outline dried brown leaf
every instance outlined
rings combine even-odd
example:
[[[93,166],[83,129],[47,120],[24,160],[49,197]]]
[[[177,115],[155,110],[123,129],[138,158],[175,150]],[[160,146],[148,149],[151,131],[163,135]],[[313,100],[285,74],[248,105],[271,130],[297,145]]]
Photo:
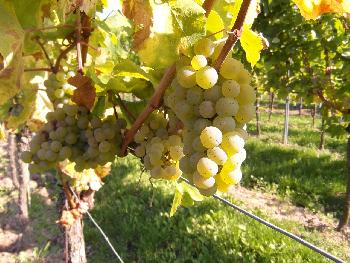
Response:
[[[84,106],[88,109],[91,110],[94,104],[96,96],[96,91],[92,81],[89,77],[84,76],[80,74],[77,74],[77,75],[68,79],[68,83],[76,87],[73,94],[72,99],[73,102],[80,106]]]

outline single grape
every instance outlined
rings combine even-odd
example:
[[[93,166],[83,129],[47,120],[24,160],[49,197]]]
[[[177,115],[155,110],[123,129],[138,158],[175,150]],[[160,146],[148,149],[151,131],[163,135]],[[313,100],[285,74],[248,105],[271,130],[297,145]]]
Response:
[[[197,87],[192,87],[194,88],[189,89],[186,96],[186,102],[191,105],[197,105],[201,103],[203,97],[203,93],[201,88]]]
[[[65,122],[68,126],[72,126],[76,125],[77,119],[76,121],[75,117],[71,116],[66,116],[65,121]]]
[[[47,150],[46,153],[46,160],[50,161],[48,162],[52,162],[56,161],[57,157],[58,157],[57,153],[56,153],[51,150]]]
[[[223,165],[226,161],[227,160],[227,156],[225,152],[219,147],[215,147],[207,150],[207,154],[208,158],[209,158],[219,165]]]
[[[209,89],[211,88],[217,83],[218,79],[218,75],[215,69],[209,66],[206,66],[197,71],[196,76],[196,82],[201,88],[205,89]]]
[[[222,96],[221,91],[221,87],[218,85],[214,85],[213,87],[204,91],[203,96],[205,100],[209,100],[210,101],[215,102]]]
[[[198,172],[195,172],[193,175],[193,182],[198,188],[203,189],[207,189],[213,187],[215,183],[215,181],[214,177],[205,177],[201,176]]]
[[[163,178],[165,174],[164,169],[159,165],[160,166],[155,166],[150,172],[151,177],[157,179]]]
[[[192,147],[195,151],[200,152],[204,152],[206,149],[202,144],[200,139],[201,138],[197,137],[193,140],[192,145]]]
[[[203,146],[207,148],[212,148],[219,145],[222,141],[222,135],[221,131],[217,128],[212,126],[208,126],[210,127],[207,127],[202,131],[200,135],[200,139],[202,143]]]
[[[104,138],[108,139],[106,140],[111,140],[113,139],[115,135],[115,131],[111,128],[104,128],[103,130]]]
[[[231,155],[238,152],[243,149],[245,144],[244,140],[240,136],[233,132],[234,133],[228,133],[224,134],[222,141],[221,146],[228,155]]]
[[[105,136],[104,132],[102,128],[98,128],[94,130],[94,136],[97,142],[101,142],[105,140],[106,139]]]
[[[208,38],[204,38],[196,42],[196,43],[194,46],[194,51],[196,55],[202,55],[206,57],[210,57],[214,52],[215,46],[213,42]]]
[[[77,126],[81,129],[82,129],[82,130],[87,128],[89,124],[89,121],[87,117],[80,117],[77,122]]]
[[[249,85],[251,81],[251,75],[248,70],[244,69],[242,69],[237,76],[237,79],[236,79],[241,85],[245,84],[243,85]]]
[[[60,72],[56,73],[56,79],[61,82],[64,82],[65,80],[65,73],[63,72]]]
[[[64,112],[69,116],[75,116],[77,114],[78,108],[76,105],[65,104],[63,108]]]
[[[145,151],[145,147],[142,145],[140,145],[136,147],[135,150],[135,155],[138,157],[144,157],[146,152]]]
[[[203,55],[196,55],[192,58],[191,62],[191,66],[196,70],[198,70],[206,66],[207,64],[207,60],[205,56]]]
[[[242,177],[242,173],[240,169],[241,168],[238,168],[226,174],[221,174],[222,179],[225,183],[230,185],[239,183],[241,181]]]
[[[77,141],[77,136],[75,134],[71,133],[67,134],[65,138],[65,142],[68,144],[72,144],[71,145],[76,143]]]
[[[59,141],[52,141],[50,147],[50,149],[54,152],[59,152],[62,147],[62,143]]]
[[[92,128],[97,129],[95,128],[100,128],[102,126],[102,122],[100,118],[94,116],[91,120],[90,122],[92,127]]]
[[[213,102],[209,101],[203,101],[199,106],[199,111],[200,115],[204,118],[211,118],[215,116],[216,112],[215,107]]]
[[[244,68],[243,64],[239,61],[235,59],[229,57],[225,59],[225,60],[221,66],[220,71],[220,75],[227,79],[234,79],[236,80],[238,75],[240,71],[244,69]]]
[[[21,160],[25,163],[31,163],[32,161],[33,154],[29,151],[25,151],[21,153]]]
[[[191,167],[194,171],[195,170],[197,169],[197,164],[199,161],[199,160],[205,156],[205,153],[203,152],[197,152],[193,153],[190,157],[190,161]]]
[[[212,160],[208,158],[204,157],[200,159],[197,164],[197,170],[200,175],[205,178],[208,178],[217,174],[218,172],[218,165]]]
[[[242,105],[239,109],[235,116],[236,120],[241,123],[246,123],[252,120],[255,116],[256,111],[256,107],[253,105]]]
[[[186,174],[190,174],[194,172],[196,170],[191,166],[190,159],[188,156],[184,156],[179,162],[179,166],[182,172]]]
[[[213,126],[218,127],[216,128],[220,129],[223,134],[229,132],[233,131],[235,129],[236,125],[236,123],[233,117],[225,116],[217,116],[213,121]]]
[[[222,85],[222,93],[225,97],[229,97],[234,98],[238,96],[240,92],[240,87],[239,83],[234,80],[226,80]]]
[[[243,105],[249,104],[253,104],[256,100],[256,94],[255,90],[252,86],[248,85],[241,85],[240,92],[236,99],[237,100],[239,104],[245,104]]]
[[[182,142],[181,137],[178,135],[170,135],[168,139],[169,145],[174,146],[180,145]]]
[[[195,133],[200,134],[203,130],[204,129],[209,126],[211,126],[211,121],[207,119],[203,118],[199,118],[194,122],[193,127],[193,129]],[[194,138],[189,139],[192,141]]]
[[[41,148],[46,150],[50,149],[50,143],[47,141],[46,141],[41,144]]]
[[[100,141],[99,147],[99,151],[103,153],[109,152],[112,146],[108,141],[102,141],[101,143]]]
[[[70,147],[66,146],[62,147],[59,153],[59,158],[62,160],[64,160],[70,157],[71,157],[72,153],[72,151]]]
[[[190,88],[196,85],[196,72],[193,68],[189,66],[184,66],[186,67],[183,67],[177,71],[177,80],[181,86],[185,87],[186,88]]]
[[[87,153],[89,157],[90,158],[94,158],[98,156],[100,152],[99,147],[91,146],[90,146],[87,151]]]

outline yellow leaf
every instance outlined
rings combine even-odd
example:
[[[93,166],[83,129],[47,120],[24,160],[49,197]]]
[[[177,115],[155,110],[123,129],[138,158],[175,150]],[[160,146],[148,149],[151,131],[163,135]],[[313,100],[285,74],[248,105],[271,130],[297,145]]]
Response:
[[[250,62],[252,67],[254,67],[254,66],[260,58],[260,53],[261,51],[264,47],[262,39],[260,35],[253,31],[248,27],[250,26],[246,24],[243,26],[243,30],[240,38],[241,44],[244,50],[245,50],[247,61]]]
[[[350,13],[350,0],[293,0],[294,2],[298,7],[299,8],[302,15],[306,19],[315,19],[321,15],[327,13]]]
[[[170,216],[172,217],[176,212],[179,206],[181,205],[183,196],[182,190],[181,192],[179,189],[176,189],[172,205],[170,212]]]
[[[223,36],[223,31],[222,31],[225,27],[224,28],[224,23],[220,16],[216,11],[212,10],[209,15],[207,19],[206,24],[207,35],[213,34],[216,33],[215,35],[213,36],[217,39],[221,39]],[[217,32],[221,31],[222,32],[218,33]]]
[[[258,15],[260,12],[260,0],[252,0],[249,6],[246,17],[245,18],[245,24],[249,25],[249,27],[251,27],[255,19]],[[231,27],[233,26],[237,18],[240,8],[242,4],[243,0],[237,0],[232,8],[229,8],[229,12],[232,14],[232,18],[230,26]]]

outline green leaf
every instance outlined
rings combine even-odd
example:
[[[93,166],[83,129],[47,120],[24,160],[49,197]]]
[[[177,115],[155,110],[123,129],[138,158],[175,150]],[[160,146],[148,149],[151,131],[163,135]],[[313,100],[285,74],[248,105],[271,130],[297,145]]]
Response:
[[[115,76],[126,77],[142,79],[149,81],[154,85],[158,83],[157,82],[153,77],[153,76],[142,69],[141,67],[130,60],[122,60],[121,62],[116,65],[115,64],[113,75]]]
[[[246,53],[246,57],[248,62],[250,62],[252,67],[254,67],[254,66],[260,58],[260,53],[263,48],[263,43],[262,39],[259,34],[256,33],[251,30],[247,24],[243,25],[243,30],[241,35],[240,40],[242,47]]]
[[[188,193],[192,200],[195,201],[203,201],[204,198],[203,195],[201,195],[198,189],[190,185],[185,182],[181,182],[182,187],[183,191],[184,192]]]
[[[181,204],[183,196],[182,190],[180,185],[178,183],[177,185],[174,196],[170,212],[170,216],[172,217],[176,212],[178,208]]]
[[[104,113],[106,108],[107,108],[107,101],[108,101],[106,96],[99,96],[96,103],[95,103],[94,107],[92,111],[92,114],[99,117],[102,117]]]

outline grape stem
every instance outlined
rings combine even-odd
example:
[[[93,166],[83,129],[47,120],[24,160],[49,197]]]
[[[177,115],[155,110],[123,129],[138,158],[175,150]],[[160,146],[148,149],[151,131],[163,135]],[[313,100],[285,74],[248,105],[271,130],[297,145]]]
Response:
[[[243,0],[242,4],[238,13],[237,18],[231,30],[232,34],[229,34],[228,38],[225,43],[217,59],[214,63],[213,67],[217,70],[219,70],[223,62],[226,58],[228,54],[237,41],[240,36],[241,32],[247,13],[249,7],[251,2],[251,0]]]
[[[44,44],[40,41],[39,37],[36,37],[35,39],[38,44],[42,50],[48,62],[51,69],[51,71],[52,71],[54,67],[52,62],[45,48]]]
[[[164,94],[166,89],[171,83],[176,73],[176,67],[175,63],[168,68],[159,83],[154,94],[150,99],[147,105],[141,114],[137,118],[130,129],[126,131],[121,149],[121,156],[125,156],[127,151],[128,146],[133,140],[134,136],[139,129],[148,117],[154,110],[158,109],[161,105]],[[202,7],[206,11],[205,16],[208,17],[213,7],[216,0],[205,0]]]
[[[123,107],[123,109],[127,114],[129,118],[133,121],[137,120],[136,119],[136,118],[128,108],[125,104],[123,100],[121,98],[119,93],[115,94],[117,95],[117,102],[122,109]]]

